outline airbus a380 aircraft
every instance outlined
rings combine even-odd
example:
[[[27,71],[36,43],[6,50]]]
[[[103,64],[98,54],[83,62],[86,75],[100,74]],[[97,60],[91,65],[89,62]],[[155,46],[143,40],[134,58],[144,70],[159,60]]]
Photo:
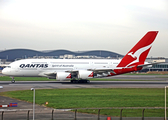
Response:
[[[119,60],[108,59],[27,59],[15,61],[5,68],[3,69],[2,73],[5,75],[13,77],[17,76],[18,77],[46,77],[50,79],[54,79],[62,81],[65,80],[71,80],[71,82],[88,82],[90,81],[85,79],[87,79],[97,77],[104,77],[122,74],[126,73],[140,70],[147,67],[151,67],[152,65],[153,64],[146,63],[145,60],[152,46],[153,41],[154,41],[158,31],[149,31],[129,52],[125,55],[123,59]],[[11,82],[15,82],[14,80]]]

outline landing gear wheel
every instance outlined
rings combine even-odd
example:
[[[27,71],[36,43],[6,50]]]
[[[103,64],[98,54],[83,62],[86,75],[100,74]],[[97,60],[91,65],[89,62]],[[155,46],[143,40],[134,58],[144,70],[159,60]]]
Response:
[[[86,83],[90,83],[90,81],[88,79]]]
[[[90,81],[88,80],[71,80],[71,83],[90,83]]]
[[[15,83],[15,80],[13,76],[12,79],[11,83]]]
[[[71,80],[71,83],[78,83],[78,80]]]
[[[10,81],[13,83],[15,83],[15,80]]]

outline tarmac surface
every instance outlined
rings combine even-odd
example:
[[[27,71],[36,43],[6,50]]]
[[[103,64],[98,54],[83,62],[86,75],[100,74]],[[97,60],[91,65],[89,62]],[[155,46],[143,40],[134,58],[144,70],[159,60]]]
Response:
[[[17,81],[14,83],[9,82],[11,81],[0,81],[0,92],[12,91],[19,90],[30,90],[31,88],[40,89],[50,89],[71,88],[163,88],[168,85],[168,75],[118,75],[120,76],[115,76],[110,78],[116,79],[116,81],[92,81],[89,83],[71,83],[68,81],[58,82],[60,81]],[[32,119],[32,107],[33,109],[32,103],[22,101],[2,96],[0,96],[0,105],[7,105],[10,103],[18,103],[18,107],[14,107],[0,108],[0,118],[4,117],[4,120],[17,119],[17,120],[26,119]],[[75,113],[67,110],[59,110],[51,108],[48,108],[44,106],[35,105],[36,111],[35,118],[38,119],[52,119],[52,110],[54,110],[53,115],[54,118],[69,119],[74,119],[75,117]],[[83,119],[90,118],[96,118],[96,120],[98,116],[89,114],[77,113],[77,118],[85,118]],[[106,116],[100,116],[101,119],[105,119],[108,117]],[[117,81],[117,79],[127,80],[125,81]]]
[[[15,83],[11,83],[11,81],[0,81],[0,86],[4,88],[2,89],[0,89],[0,92],[10,91],[21,90],[30,90],[31,88],[40,89],[51,89],[70,88],[163,88],[166,86],[168,86],[168,75],[118,75],[120,76],[108,77],[106,78],[109,79],[115,79],[116,81],[92,81],[89,83],[71,83],[68,81],[29,81],[16,81]],[[117,81],[117,78],[118,79],[122,80],[124,81]]]

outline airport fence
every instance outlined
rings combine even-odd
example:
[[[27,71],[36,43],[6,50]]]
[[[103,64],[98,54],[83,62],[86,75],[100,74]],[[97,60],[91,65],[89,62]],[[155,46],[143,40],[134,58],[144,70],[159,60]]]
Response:
[[[128,107],[123,107],[125,108],[119,107],[121,108],[115,107],[117,108],[90,108],[66,109],[55,109],[51,110],[45,109],[41,110],[41,109],[35,110],[35,120],[136,120],[165,120],[165,116],[164,112],[165,112],[164,108],[160,107],[161,108],[156,108],[150,107],[152,108]],[[33,118],[33,110],[27,109],[16,109],[10,110],[0,109],[1,114],[0,115],[0,120],[32,120]]]

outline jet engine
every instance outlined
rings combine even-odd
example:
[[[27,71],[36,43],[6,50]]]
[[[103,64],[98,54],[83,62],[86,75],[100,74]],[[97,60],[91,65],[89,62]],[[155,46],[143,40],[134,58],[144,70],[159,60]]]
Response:
[[[56,80],[62,81],[65,80],[70,80],[71,78],[71,73],[61,72],[57,72],[56,76]]]
[[[95,77],[94,76],[93,71],[80,70],[79,72],[78,70],[78,79],[87,79]]]

